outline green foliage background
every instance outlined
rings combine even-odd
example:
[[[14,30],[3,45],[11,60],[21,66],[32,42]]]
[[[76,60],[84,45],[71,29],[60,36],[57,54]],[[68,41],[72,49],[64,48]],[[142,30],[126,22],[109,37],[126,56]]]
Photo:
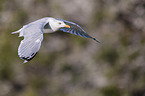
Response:
[[[0,96],[144,96],[145,94],[145,0],[0,0]],[[103,43],[99,44],[92,40],[69,34],[59,31],[55,33],[49,34],[44,34],[44,40],[42,44],[41,48],[35,58],[31,61],[25,64],[23,62],[17,55],[17,49],[20,42],[23,38],[18,38],[17,35],[11,35],[11,32],[15,31],[19,29],[24,25],[31,22],[47,16],[67,20],[75,22],[82,26],[88,33]]]

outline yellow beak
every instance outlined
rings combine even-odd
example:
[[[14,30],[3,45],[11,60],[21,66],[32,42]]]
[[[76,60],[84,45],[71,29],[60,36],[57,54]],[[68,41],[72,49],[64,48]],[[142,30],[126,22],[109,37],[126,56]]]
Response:
[[[70,26],[68,25],[66,25],[63,27],[70,28]]]

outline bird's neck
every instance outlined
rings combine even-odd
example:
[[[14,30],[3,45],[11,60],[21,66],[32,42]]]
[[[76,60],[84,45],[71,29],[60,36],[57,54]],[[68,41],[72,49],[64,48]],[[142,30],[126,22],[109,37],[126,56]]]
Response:
[[[59,28],[56,23],[57,22],[53,22],[55,21],[51,18],[49,20],[49,24],[52,30],[55,31],[59,30]]]

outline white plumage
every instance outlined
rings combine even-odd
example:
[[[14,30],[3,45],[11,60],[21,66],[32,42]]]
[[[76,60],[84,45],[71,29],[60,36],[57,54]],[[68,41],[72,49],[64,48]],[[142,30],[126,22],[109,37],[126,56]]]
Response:
[[[95,40],[100,43],[99,41],[98,41],[94,38],[93,38],[78,25],[72,22],[64,20],[52,18],[53,17],[46,17],[41,19],[40,19],[26,25],[25,25],[19,30],[15,32],[12,32],[12,34],[19,33],[19,37],[22,37],[23,35],[24,38],[21,42],[18,49],[18,54],[20,58],[25,60],[24,63],[25,63],[31,60],[36,54],[40,48],[42,40],[43,40],[43,29],[47,29],[47,33],[55,32],[56,31],[60,29],[61,30],[65,32],[69,32],[69,33],[81,36],[87,38],[91,38]]]

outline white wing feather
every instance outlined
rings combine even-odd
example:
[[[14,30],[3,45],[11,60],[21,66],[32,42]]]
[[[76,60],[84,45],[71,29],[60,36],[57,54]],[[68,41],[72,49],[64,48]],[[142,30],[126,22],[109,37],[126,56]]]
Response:
[[[41,19],[40,19],[24,26],[19,30],[14,33],[17,33],[19,31],[20,32],[19,37],[24,36],[24,38],[21,42],[18,49],[18,54],[20,58],[25,60],[24,63],[25,63],[33,58],[36,54],[40,48],[42,40],[43,40],[43,29],[46,24],[47,22],[48,24],[48,18],[50,17],[46,17]]]

